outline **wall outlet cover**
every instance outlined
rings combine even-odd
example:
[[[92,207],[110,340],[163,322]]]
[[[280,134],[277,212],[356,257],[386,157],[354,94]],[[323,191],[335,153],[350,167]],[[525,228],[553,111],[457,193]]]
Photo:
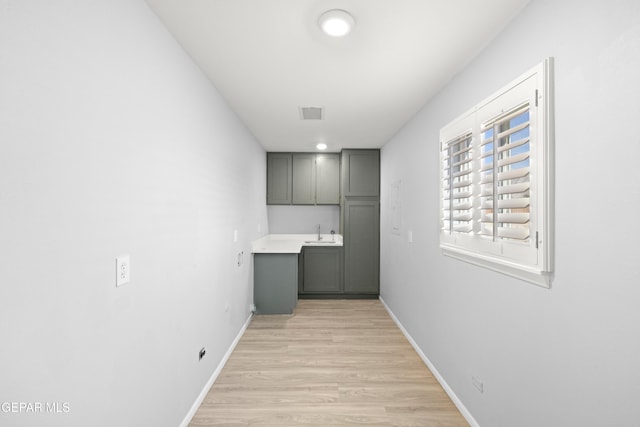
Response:
[[[130,257],[127,253],[126,255],[122,255],[116,258],[116,287],[122,286],[130,282]]]

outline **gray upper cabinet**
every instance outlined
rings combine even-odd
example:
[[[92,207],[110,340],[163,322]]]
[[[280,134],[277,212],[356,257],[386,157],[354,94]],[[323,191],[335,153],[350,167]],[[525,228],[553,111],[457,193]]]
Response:
[[[336,205],[340,203],[340,154],[318,154],[316,157],[316,204],[334,204]]]
[[[319,205],[340,204],[340,154],[286,153],[267,153],[267,204]]]
[[[293,154],[293,205],[312,205],[316,203],[316,156],[313,154]]]
[[[348,197],[360,196],[364,197],[378,197],[380,190],[380,163],[379,150],[342,150],[343,196]]]
[[[290,153],[267,153],[267,204],[279,204],[288,205],[292,203],[292,157]]]

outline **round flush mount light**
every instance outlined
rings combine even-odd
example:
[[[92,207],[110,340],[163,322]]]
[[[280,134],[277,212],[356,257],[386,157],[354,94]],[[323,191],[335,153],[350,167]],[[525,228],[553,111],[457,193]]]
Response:
[[[342,37],[348,34],[352,29],[355,24],[354,18],[346,11],[338,9],[333,9],[322,14],[319,19],[319,24],[323,32],[329,36],[338,37]]]
[[[320,150],[326,150],[327,148],[327,144],[323,143],[318,143],[316,146],[317,149]]]

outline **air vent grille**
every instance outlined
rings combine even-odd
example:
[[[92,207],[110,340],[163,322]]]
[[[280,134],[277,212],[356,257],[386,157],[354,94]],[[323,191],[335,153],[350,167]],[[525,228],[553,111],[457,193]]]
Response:
[[[323,120],[324,114],[323,107],[299,107],[300,115],[301,120]]]

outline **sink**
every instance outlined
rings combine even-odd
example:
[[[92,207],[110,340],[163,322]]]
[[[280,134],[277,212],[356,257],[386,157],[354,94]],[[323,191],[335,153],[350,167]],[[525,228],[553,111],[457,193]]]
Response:
[[[335,244],[336,242],[337,241],[321,240],[308,240],[304,242],[308,244],[314,243],[312,244]]]

